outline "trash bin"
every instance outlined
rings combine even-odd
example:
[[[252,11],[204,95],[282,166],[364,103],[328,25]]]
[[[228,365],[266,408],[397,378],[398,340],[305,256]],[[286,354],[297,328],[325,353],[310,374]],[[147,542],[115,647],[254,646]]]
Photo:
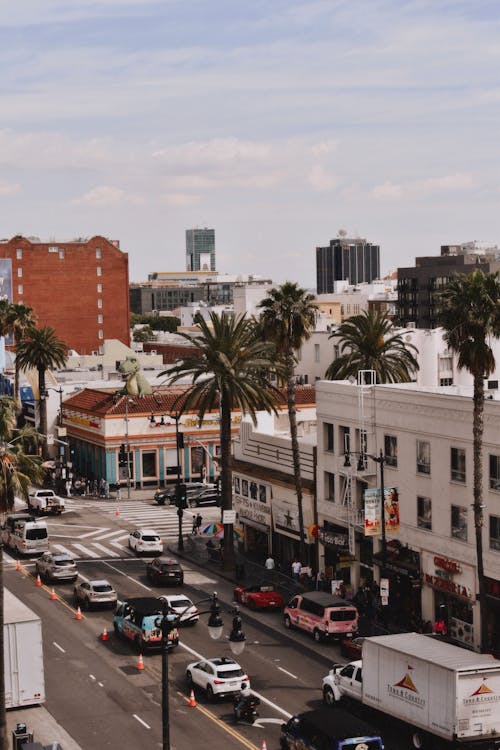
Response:
[[[12,732],[12,744],[13,750],[22,750],[26,748],[26,743],[32,743],[34,736],[32,732],[27,731],[26,724],[22,723],[18,723],[16,727]]]

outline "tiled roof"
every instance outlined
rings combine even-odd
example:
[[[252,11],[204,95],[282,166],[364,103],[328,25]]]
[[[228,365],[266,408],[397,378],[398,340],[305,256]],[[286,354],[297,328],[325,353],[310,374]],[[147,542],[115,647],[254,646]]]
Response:
[[[176,410],[174,403],[188,388],[163,386],[156,389],[153,394],[140,397],[117,394],[116,390],[86,388],[64,400],[63,411],[76,410],[102,416],[125,415],[128,408],[128,415],[174,413]],[[316,402],[315,389],[312,385],[296,386],[296,406],[314,406]],[[281,401],[281,406],[286,406],[286,392],[283,388]]]

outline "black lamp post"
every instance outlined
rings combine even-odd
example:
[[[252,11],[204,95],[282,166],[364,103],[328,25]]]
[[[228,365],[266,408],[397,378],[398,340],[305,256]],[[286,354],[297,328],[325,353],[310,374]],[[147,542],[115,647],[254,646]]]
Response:
[[[179,433],[179,413],[174,414],[176,434],[176,452],[177,474],[176,498],[178,521],[178,550],[182,551],[184,548],[182,529],[183,513],[183,500],[181,488],[181,466],[180,457],[181,437],[182,435],[182,446],[183,444],[183,433]]]
[[[162,750],[170,750],[169,699],[168,670],[168,642],[170,633],[179,626],[183,615],[189,607],[181,613],[175,612],[170,608],[168,602],[163,598],[162,603],[162,616],[156,620],[156,626],[160,628],[162,633],[161,647],[162,659]],[[210,608],[196,613],[183,621],[188,622],[200,615],[209,614],[208,625],[209,636],[216,641],[222,636],[223,628],[223,621],[221,616],[217,593],[215,591],[211,597],[199,601],[194,604],[198,605],[210,601]],[[241,620],[237,607],[233,619],[233,628],[229,637],[230,646],[232,651],[235,655],[241,654],[245,645],[245,636],[241,629]]]

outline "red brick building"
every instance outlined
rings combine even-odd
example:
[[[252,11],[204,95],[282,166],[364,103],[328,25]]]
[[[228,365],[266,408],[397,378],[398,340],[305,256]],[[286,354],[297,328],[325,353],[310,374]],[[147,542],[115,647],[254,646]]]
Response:
[[[118,242],[111,241],[101,236],[66,242],[41,242],[20,236],[7,240],[0,241],[0,266],[2,282],[1,294],[8,295],[12,302],[25,304],[33,308],[36,314],[39,327],[52,326],[56,331],[58,338],[80,354],[90,354],[94,351],[98,352],[105,339],[117,339],[129,346],[130,340],[130,320],[128,266],[128,254],[121,251]],[[9,270],[12,282],[11,291],[9,287]]]

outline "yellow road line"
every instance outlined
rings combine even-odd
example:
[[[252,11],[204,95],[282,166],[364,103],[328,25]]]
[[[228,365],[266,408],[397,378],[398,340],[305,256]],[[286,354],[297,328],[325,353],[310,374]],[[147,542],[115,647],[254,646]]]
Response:
[[[69,604],[56,593],[56,601],[63,605],[69,611],[73,613],[76,620],[76,615],[77,611],[74,607]],[[21,567],[21,572],[28,578],[30,578],[34,581],[36,581],[36,577],[28,571]],[[46,585],[42,584],[40,588],[49,593],[50,596],[51,590]],[[85,616],[81,612],[81,620],[86,619]]]
[[[201,705],[197,704],[195,708],[204,714],[208,718],[233,737],[242,745],[250,750],[261,750],[260,748],[245,738],[241,734],[214,715],[213,713]],[[182,693],[178,691],[178,695],[182,697],[185,702],[189,703],[189,698]]]

